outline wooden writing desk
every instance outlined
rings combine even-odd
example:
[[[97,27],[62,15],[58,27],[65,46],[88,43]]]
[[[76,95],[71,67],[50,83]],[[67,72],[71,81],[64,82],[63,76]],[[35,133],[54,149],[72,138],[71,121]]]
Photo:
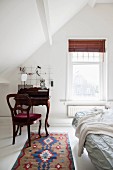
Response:
[[[32,104],[32,109],[34,105],[35,106],[44,105],[48,108],[47,109],[45,121],[45,126],[46,134],[48,134],[47,127],[49,127],[48,121],[49,111],[50,106],[49,95],[49,89],[43,89],[35,87],[34,88],[32,87],[30,88],[26,88],[18,90],[18,93],[21,94],[26,94],[30,97]]]

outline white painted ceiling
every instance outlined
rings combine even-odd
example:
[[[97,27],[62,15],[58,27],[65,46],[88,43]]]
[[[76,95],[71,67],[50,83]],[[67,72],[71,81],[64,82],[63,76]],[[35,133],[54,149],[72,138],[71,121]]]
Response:
[[[87,4],[91,6],[93,8],[95,7],[96,3],[113,3],[113,0],[0,0],[0,73],[3,73],[6,69],[16,67],[23,63],[26,59],[32,55],[43,43],[47,41],[51,44],[52,44],[52,37],[55,32],[59,29]]]

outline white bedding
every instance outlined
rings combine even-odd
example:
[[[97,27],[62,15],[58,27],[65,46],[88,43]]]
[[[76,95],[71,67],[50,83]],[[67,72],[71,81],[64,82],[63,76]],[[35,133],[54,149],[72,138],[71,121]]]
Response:
[[[113,137],[113,110],[93,110],[86,116],[85,116],[79,120],[78,125],[76,131],[76,135],[79,139],[79,146],[78,155],[81,156],[82,152],[83,154],[84,144],[85,140],[88,134],[103,134],[108,135],[112,137]]]

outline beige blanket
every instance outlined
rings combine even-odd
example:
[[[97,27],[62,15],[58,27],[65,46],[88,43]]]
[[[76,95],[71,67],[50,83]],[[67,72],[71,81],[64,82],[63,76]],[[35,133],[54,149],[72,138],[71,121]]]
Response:
[[[83,152],[85,140],[88,134],[103,134],[108,135],[113,137],[113,111],[111,112],[112,111],[107,111],[105,112],[101,112],[94,114],[96,113],[86,116],[85,116],[81,119],[80,120],[77,127],[76,131],[76,135],[79,139],[79,143],[78,156],[82,156],[81,155]]]

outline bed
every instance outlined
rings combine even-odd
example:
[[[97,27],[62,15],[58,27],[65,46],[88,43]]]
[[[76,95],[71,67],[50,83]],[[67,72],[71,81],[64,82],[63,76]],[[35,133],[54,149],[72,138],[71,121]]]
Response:
[[[79,139],[79,143],[78,156],[80,156],[83,154],[84,150],[85,147],[91,160],[95,167],[99,170],[113,170],[113,110],[111,109],[104,109],[106,110],[98,109],[95,108],[90,110],[78,112],[76,113],[74,118],[73,119],[72,124],[75,129],[75,134]]]

